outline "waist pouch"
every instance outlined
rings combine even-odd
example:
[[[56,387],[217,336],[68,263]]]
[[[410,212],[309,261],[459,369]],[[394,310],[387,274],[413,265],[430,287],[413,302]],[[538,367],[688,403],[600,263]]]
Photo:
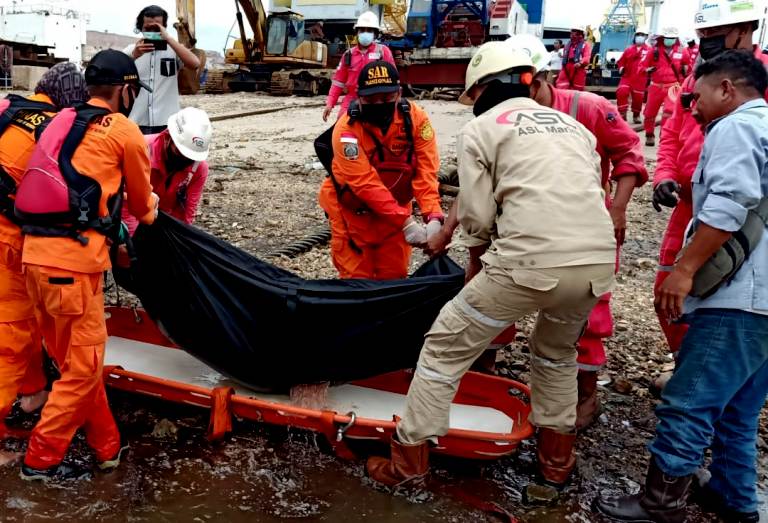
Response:
[[[745,222],[741,229],[735,232],[694,275],[692,289],[689,295],[699,298],[706,298],[712,295],[724,284],[730,282],[756,247],[759,242],[768,223],[768,198],[763,198],[757,208],[749,211]]]

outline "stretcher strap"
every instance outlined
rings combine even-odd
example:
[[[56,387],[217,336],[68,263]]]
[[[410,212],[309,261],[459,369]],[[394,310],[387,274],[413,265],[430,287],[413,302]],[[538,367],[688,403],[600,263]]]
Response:
[[[349,460],[355,460],[357,457],[351,450],[343,439],[340,441],[337,440],[337,427],[335,421],[335,417],[336,413],[332,411],[323,411],[321,415],[321,422],[322,432],[327,440],[336,456],[342,459]]]
[[[213,389],[211,397],[212,402],[211,407],[211,412],[207,436],[208,441],[217,441],[223,439],[227,433],[232,432],[232,419],[231,398],[234,393],[234,389],[230,387],[218,387]]]

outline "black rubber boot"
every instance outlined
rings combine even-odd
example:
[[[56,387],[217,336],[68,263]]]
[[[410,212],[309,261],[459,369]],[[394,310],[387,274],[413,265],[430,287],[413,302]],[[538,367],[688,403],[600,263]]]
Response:
[[[656,464],[655,459],[651,459],[644,490],[635,495],[604,499],[598,496],[593,505],[594,510],[615,521],[620,521],[638,523],[684,523],[686,516],[686,502],[689,489],[693,479],[693,475],[678,477],[666,476]]]
[[[20,477],[26,481],[65,481],[91,479],[92,475],[91,471],[86,468],[62,463],[47,469],[35,469],[22,464],[20,473]]]
[[[759,523],[760,517],[759,512],[741,512],[728,508],[720,493],[706,485],[698,486],[694,483],[691,493],[690,502],[696,504],[704,512],[716,514],[724,523]]]

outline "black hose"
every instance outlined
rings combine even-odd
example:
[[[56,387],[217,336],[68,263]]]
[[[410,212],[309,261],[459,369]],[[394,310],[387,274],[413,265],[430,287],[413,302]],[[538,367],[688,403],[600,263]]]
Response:
[[[325,228],[302,239],[296,241],[266,255],[271,258],[282,257],[293,258],[310,251],[315,247],[327,244],[331,238],[331,232],[329,228]]]

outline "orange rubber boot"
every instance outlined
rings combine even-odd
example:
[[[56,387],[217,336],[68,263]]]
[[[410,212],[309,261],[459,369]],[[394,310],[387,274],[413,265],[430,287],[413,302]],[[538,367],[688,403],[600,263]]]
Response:
[[[416,484],[424,482],[429,469],[429,449],[427,441],[414,445],[401,444],[394,435],[391,440],[391,458],[373,457],[369,458],[366,465],[368,476],[378,482],[391,487],[399,486],[407,482]]]

